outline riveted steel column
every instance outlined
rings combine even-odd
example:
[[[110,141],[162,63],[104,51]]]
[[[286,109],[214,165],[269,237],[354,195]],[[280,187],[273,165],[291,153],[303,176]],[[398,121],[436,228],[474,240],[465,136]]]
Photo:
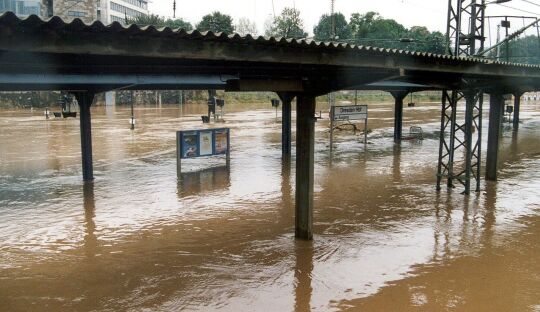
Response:
[[[501,124],[504,102],[503,94],[493,93],[490,96],[489,130],[488,131],[488,142],[486,160],[486,180],[491,181],[497,181],[497,171],[498,149],[499,141],[501,133]]]
[[[83,181],[90,181],[94,180],[93,171],[92,146],[91,127],[91,115],[90,108],[92,104],[95,94],[92,92],[78,92],[74,94],[78,102],[80,110],[80,123],[81,145],[82,167]]]
[[[407,96],[408,92],[404,91],[400,92],[391,92],[392,96],[393,96],[395,101],[394,120],[394,142],[396,143],[400,143],[402,138],[403,118],[403,99]]]
[[[296,146],[296,200],[295,204],[296,208],[295,227],[295,237],[308,240],[312,239],[313,213],[313,198],[314,176],[314,148],[315,126],[315,96],[308,94],[297,95],[297,117]]]
[[[291,105],[294,95],[287,93],[278,93],[279,96],[282,102],[282,158],[290,157],[291,153],[292,138],[291,123]]]

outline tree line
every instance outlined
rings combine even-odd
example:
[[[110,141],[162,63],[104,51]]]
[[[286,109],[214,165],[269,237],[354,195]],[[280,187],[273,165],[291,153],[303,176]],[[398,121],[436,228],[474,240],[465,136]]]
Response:
[[[439,32],[430,32],[426,27],[420,26],[406,27],[394,20],[384,18],[376,12],[368,12],[364,14],[356,13],[352,14],[348,21],[342,13],[336,13],[332,15],[326,14],[322,15],[318,23],[313,29],[314,39],[320,41],[335,41],[361,45],[410,50],[443,54],[445,50],[445,36]],[[186,30],[193,30],[232,33],[238,33],[242,35],[250,34],[254,36],[259,34],[256,24],[247,18],[241,18],[235,25],[232,16],[216,11],[202,17],[201,21],[194,25],[180,18],[176,19],[166,19],[157,15],[142,15],[132,18],[126,18],[126,24],[136,24],[142,26],[152,25],[158,27],[182,28]],[[264,35],[268,36],[292,38],[296,39],[307,38],[308,35],[298,9],[285,7],[281,14],[267,20],[264,27]]]

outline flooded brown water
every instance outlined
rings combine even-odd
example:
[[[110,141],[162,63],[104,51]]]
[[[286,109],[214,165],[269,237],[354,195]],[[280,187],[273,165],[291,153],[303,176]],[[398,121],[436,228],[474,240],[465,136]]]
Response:
[[[540,311],[540,115],[540,103],[524,103],[520,130],[516,135],[506,125],[501,143],[499,183],[482,183],[482,192],[465,198],[458,190],[435,192],[435,178],[438,149],[439,105],[423,103],[405,110],[404,128],[420,124],[427,137],[422,141],[404,141],[399,149],[392,143],[393,105],[386,103],[370,103],[370,144],[361,144],[362,136],[345,131],[337,132],[334,157],[328,155],[328,120],[317,122],[316,135],[314,242],[294,240],[294,156],[290,167],[281,162],[280,125],[269,105],[228,105],[225,124],[202,125],[199,118],[206,105],[147,107],[136,107],[136,131],[129,131],[129,107],[93,107],[93,130],[95,183],[84,185],[81,181],[79,122],[75,119],[45,120],[41,111],[0,110],[0,311],[343,311]],[[230,169],[222,158],[202,158],[183,161],[184,179],[176,181],[175,131],[224,126],[231,127],[232,152]]]

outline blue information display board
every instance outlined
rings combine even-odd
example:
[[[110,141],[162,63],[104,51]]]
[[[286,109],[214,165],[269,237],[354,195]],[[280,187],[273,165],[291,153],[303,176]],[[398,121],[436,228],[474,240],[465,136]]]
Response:
[[[177,133],[177,151],[181,159],[201,157],[203,156],[224,155],[228,155],[230,147],[230,128],[221,128],[219,129],[209,129],[201,130],[179,131]]]
[[[230,159],[230,128],[220,128],[218,129],[192,130],[186,131],[178,131],[176,134],[177,154],[176,152],[177,166],[177,177],[181,180],[181,160],[184,159],[218,155],[226,155],[227,165],[229,167]]]

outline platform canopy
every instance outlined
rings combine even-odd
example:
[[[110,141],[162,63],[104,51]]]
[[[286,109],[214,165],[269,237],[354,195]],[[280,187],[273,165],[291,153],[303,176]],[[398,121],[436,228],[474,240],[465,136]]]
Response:
[[[129,26],[125,27],[116,22],[106,26],[98,21],[88,25],[77,18],[68,24],[56,16],[44,21],[35,15],[21,20],[11,12],[0,15],[0,90],[83,90],[104,91],[114,89],[202,89],[211,88],[235,91],[273,91],[306,92],[317,94],[346,89],[404,90],[481,88],[485,90],[516,90],[530,91],[540,89],[540,66],[507,63],[477,58],[467,58],[371,47],[332,42],[321,42],[305,39],[299,40],[270,37],[255,37],[164,28]]]

